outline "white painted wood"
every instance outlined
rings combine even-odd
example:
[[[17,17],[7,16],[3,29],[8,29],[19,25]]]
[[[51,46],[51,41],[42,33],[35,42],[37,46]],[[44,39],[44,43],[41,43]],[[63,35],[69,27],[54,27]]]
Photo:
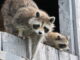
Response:
[[[73,23],[72,10],[72,4],[71,0],[59,0],[59,15],[60,27],[60,31],[61,33],[70,37],[69,42],[70,40],[70,45],[69,43],[70,48],[70,52],[74,54],[75,54],[75,50],[74,41],[74,34],[73,27]]]
[[[3,51],[9,52],[16,55],[23,57],[27,58],[26,57],[27,55],[26,51],[27,53],[27,46],[25,45],[27,45],[25,40],[20,40],[22,39],[18,38],[17,37],[12,35],[5,32],[2,33],[3,45]]]
[[[75,5],[75,9],[76,19],[74,20],[75,22],[76,27],[74,28],[76,28],[76,32],[75,35],[77,39],[76,40],[77,42],[75,43],[79,45],[76,46],[78,47],[77,50],[77,54],[79,58],[79,60],[80,60],[80,0],[72,0],[76,3],[74,3]]]
[[[58,60],[58,54],[57,50],[56,50],[53,48],[49,46],[45,45],[41,43],[39,43],[38,47],[36,48],[38,48],[33,58],[33,60]]]
[[[29,59],[22,58],[16,55],[12,54],[8,52],[0,51],[0,60],[27,60]]]
[[[78,60],[78,56],[73,55],[67,52],[62,51],[58,51],[54,48],[43,44],[41,43],[40,42],[37,48],[37,50],[32,60]]]
[[[75,0],[70,1],[72,2],[72,10],[73,22],[74,33],[74,37],[75,41],[74,39],[75,43],[75,53],[77,56],[79,52],[78,49],[79,51],[78,47],[79,49],[78,44],[78,38],[77,33],[77,29],[76,16],[76,11]]]
[[[1,39],[3,41],[0,43],[4,45],[1,46],[3,47],[3,51],[0,51],[0,59],[7,60],[26,60],[24,59],[28,60],[29,59],[25,56],[27,56],[30,54],[27,55],[27,53],[28,53],[30,52],[26,50],[29,50],[29,46],[28,45],[30,44],[27,43],[26,45],[26,40],[21,40],[21,39],[14,36],[10,34],[4,32],[0,32],[1,36],[0,40]],[[61,51],[58,52],[55,48],[49,46],[41,43],[41,41],[40,41],[37,46],[36,52],[35,53],[33,57],[34,58],[30,60],[65,60],[63,59],[68,60],[78,60],[78,56],[73,55],[69,53]]]
[[[0,33],[0,52],[1,50],[1,31]]]
[[[46,47],[47,51],[47,55],[49,56],[49,60],[59,60],[58,55],[58,51],[55,49],[49,46]]]
[[[60,51],[59,52],[59,60],[69,60],[70,58],[70,54],[66,52]]]
[[[70,60],[78,60],[78,56],[77,56],[70,54]]]
[[[29,43],[28,47],[29,51],[29,56],[30,54],[29,59],[32,59],[32,41],[29,37],[28,43]]]

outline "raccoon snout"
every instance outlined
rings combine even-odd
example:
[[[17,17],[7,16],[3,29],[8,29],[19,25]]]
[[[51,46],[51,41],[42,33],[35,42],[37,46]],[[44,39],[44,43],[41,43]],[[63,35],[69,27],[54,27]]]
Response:
[[[39,32],[39,34],[42,34],[42,32]]]
[[[65,44],[59,44],[59,48],[66,48],[68,46]]]

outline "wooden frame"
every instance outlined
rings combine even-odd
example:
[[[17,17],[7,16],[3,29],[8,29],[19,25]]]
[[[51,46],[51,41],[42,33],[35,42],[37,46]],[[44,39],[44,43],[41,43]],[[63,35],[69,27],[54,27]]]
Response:
[[[70,0],[59,0],[59,17],[60,21],[59,19],[60,23],[60,32],[65,35],[69,37],[70,45],[69,43],[70,49],[70,53],[75,54],[75,48],[74,39],[74,35],[73,22],[72,9],[72,1]]]
[[[0,42],[2,37],[2,39],[3,43],[2,41],[3,45],[0,44],[0,46],[2,46],[3,47],[3,51],[0,51],[0,59],[7,60],[64,60],[64,59],[67,60],[78,60],[78,57],[69,53],[63,52],[62,50],[62,52],[55,49],[55,48],[45,45],[40,42],[39,43],[37,46],[36,52],[33,57],[32,59],[28,58],[30,57],[27,58],[28,54],[29,56],[28,52],[30,52],[26,50],[29,50],[24,48],[28,48],[27,47],[24,42],[26,41],[24,40],[19,39],[21,38],[17,38],[17,37],[12,35],[5,32],[0,32],[0,38],[1,36],[0,40]],[[0,48],[1,50],[1,47]]]
[[[77,55],[79,59],[80,60],[80,42],[79,44],[80,40],[80,13],[79,15],[80,11],[80,1],[78,0],[59,0],[59,10],[60,24],[60,31],[61,33],[70,37],[70,53]]]
[[[76,50],[76,54],[78,55],[79,59],[80,60],[80,42],[79,44],[80,40],[80,13],[79,15],[80,11],[80,0],[75,0],[73,1],[74,5],[73,4],[75,12],[74,14],[75,16],[74,20],[75,18],[74,22],[74,26],[75,38]]]

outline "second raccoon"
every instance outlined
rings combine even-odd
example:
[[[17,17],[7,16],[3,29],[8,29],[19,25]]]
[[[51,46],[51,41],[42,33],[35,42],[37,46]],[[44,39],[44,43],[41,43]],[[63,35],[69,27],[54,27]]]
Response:
[[[52,47],[56,48],[56,49],[65,51],[69,50],[69,46],[67,45],[69,45],[69,41],[67,37],[59,33],[55,32],[50,32],[44,37],[43,42],[43,43]]]

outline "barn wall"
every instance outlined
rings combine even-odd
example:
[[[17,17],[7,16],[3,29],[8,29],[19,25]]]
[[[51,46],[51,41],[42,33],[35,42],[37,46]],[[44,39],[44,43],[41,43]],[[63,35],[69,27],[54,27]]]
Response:
[[[77,53],[79,57],[80,60],[80,0],[74,0],[75,6],[75,12],[76,10],[75,17],[76,15],[75,19],[76,17],[75,22],[75,27],[74,27],[76,32],[76,36],[75,37],[77,38],[76,42],[78,45],[78,49]]]
[[[3,49],[3,50],[0,51],[0,59],[7,60],[78,60],[78,56],[71,54],[67,52],[61,51],[59,51],[52,47],[45,45],[40,42],[38,43],[36,51],[32,59],[28,59],[29,57],[28,58],[29,55],[29,51],[28,50],[29,46],[27,49],[27,42],[25,40],[21,40],[21,39],[17,37],[12,35],[5,32],[0,32],[0,49],[4,48]]]
[[[70,49],[70,53],[75,54],[75,48],[74,39],[74,35],[73,22],[72,9],[72,1],[70,0],[59,0],[59,14],[60,28],[60,32],[68,37],[69,39],[70,45],[69,43]]]

